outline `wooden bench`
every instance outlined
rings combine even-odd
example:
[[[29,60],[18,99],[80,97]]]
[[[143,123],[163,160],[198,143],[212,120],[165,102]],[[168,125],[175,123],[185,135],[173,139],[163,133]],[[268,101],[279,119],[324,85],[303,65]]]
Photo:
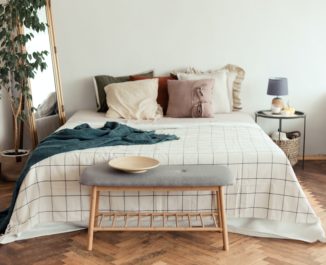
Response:
[[[223,249],[228,251],[228,238],[226,218],[224,207],[223,185],[224,186],[233,184],[234,179],[228,168],[216,165],[196,165],[174,166],[162,166],[144,173],[132,174],[116,170],[110,167],[106,163],[89,167],[82,174],[80,180],[81,184],[91,186],[92,191],[91,198],[88,234],[88,250],[92,250],[93,242],[93,233],[99,231],[217,231],[222,232],[223,240]],[[110,212],[99,211],[99,195],[101,191],[213,191],[216,195],[217,212],[154,212],[150,213],[146,212]],[[108,217],[111,221],[110,226],[102,226],[102,217]],[[120,217],[124,221],[123,225],[118,225],[117,221]],[[204,220],[208,219],[211,220],[210,225],[206,225]],[[137,219],[136,224],[130,225],[131,220]],[[144,226],[142,224],[146,218],[148,225]],[[172,218],[176,224],[171,226]],[[156,222],[162,225],[154,224]],[[184,223],[188,224],[186,227]]]

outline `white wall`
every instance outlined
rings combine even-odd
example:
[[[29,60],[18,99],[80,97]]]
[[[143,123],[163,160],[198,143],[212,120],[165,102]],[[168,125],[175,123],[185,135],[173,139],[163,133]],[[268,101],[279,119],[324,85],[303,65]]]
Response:
[[[309,1],[305,0],[172,0],[140,0],[136,1],[124,0],[99,0],[93,1],[85,0],[53,1],[53,11],[64,94],[65,105],[68,115],[79,109],[95,109],[95,98],[90,77],[97,74],[125,75],[154,69],[157,74],[168,73],[171,69],[193,66],[204,69],[217,68],[229,63],[237,64],[243,67],[247,73],[243,86],[243,100],[246,112],[253,112],[270,106],[271,97],[266,95],[268,77],[273,76],[284,76],[289,78],[289,101],[295,108],[308,112],[307,154],[326,154],[326,125],[324,113],[326,113],[326,82],[325,78],[326,46],[326,2],[322,0]],[[301,127],[300,121],[290,121],[287,129],[296,129]],[[274,124],[271,120],[262,123],[263,127]]]

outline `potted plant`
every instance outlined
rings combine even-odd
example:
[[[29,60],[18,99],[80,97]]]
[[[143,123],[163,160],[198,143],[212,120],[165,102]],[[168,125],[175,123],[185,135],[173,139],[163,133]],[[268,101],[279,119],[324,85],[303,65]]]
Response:
[[[13,118],[13,140],[14,146],[12,150],[1,151],[2,171],[2,175],[8,180],[15,180],[28,156],[30,151],[19,149],[21,128],[21,124],[24,122],[28,125],[28,117],[32,114],[33,108],[28,106],[32,106],[31,101],[32,98],[29,85],[29,80],[34,78],[38,70],[43,71],[47,66],[45,62],[45,57],[49,51],[37,51],[30,54],[26,49],[26,44],[34,38],[33,32],[41,32],[46,30],[47,24],[39,20],[38,11],[46,5],[46,0],[37,0],[33,1],[27,0],[8,0],[0,2],[0,90],[4,96],[8,98]],[[6,172],[8,167],[10,167],[10,172]],[[30,29],[27,33],[23,29]]]

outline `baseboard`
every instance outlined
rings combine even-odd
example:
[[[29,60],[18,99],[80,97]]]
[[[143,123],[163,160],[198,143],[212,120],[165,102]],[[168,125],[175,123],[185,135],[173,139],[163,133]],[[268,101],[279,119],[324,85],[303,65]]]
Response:
[[[316,155],[307,155],[305,156],[305,160],[326,160],[326,154],[320,154]],[[302,160],[302,156],[301,156],[297,159]]]

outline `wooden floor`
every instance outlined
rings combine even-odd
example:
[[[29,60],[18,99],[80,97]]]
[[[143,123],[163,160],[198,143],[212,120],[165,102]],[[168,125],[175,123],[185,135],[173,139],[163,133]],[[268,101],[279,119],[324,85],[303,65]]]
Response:
[[[72,265],[91,264],[153,264],[157,265],[174,264],[230,264],[235,265],[248,264],[263,265],[272,264],[317,265],[326,264],[326,244],[318,243],[310,244],[297,241],[257,238],[230,233],[230,252],[221,251],[222,243],[220,234],[206,232],[146,233],[121,232],[109,233],[103,232],[95,234],[93,252],[87,252],[86,247],[86,231],[69,233],[22,241],[0,246],[0,264],[18,264],[22,265],[27,264],[67,264]],[[326,225],[326,161],[307,161],[305,172],[297,165],[295,169],[299,179],[316,211]],[[4,207],[9,201],[12,184],[0,183],[0,208]]]

